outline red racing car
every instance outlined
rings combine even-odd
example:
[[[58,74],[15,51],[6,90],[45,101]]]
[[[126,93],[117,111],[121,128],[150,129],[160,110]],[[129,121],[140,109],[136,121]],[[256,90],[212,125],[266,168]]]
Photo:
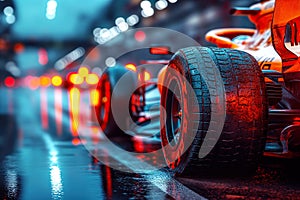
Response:
[[[300,151],[300,47],[300,3],[296,0],[270,0],[255,4],[248,8],[235,8],[230,11],[232,15],[247,15],[255,25],[257,29],[230,28],[213,30],[207,33],[206,39],[219,47],[190,47],[182,49],[175,53],[168,62],[160,62],[168,64],[157,73],[157,79],[145,79],[143,68],[134,73],[128,81],[128,88],[143,81],[143,86],[133,92],[129,106],[131,115],[135,122],[146,126],[151,119],[151,111],[147,107],[152,100],[147,98],[147,94],[152,91],[160,102],[160,113],[154,116],[159,116],[160,127],[156,128],[161,141],[165,159],[170,170],[177,174],[193,171],[197,171],[201,168],[219,168],[233,170],[239,169],[244,171],[255,170],[263,154],[284,157],[297,157]],[[111,97],[113,88],[120,77],[129,70],[123,67],[117,67],[106,70],[99,81],[100,104],[95,108],[100,125],[106,135],[112,135],[120,131],[111,113]],[[160,47],[161,53],[165,53],[168,49]],[[119,101],[122,102],[122,94]]]

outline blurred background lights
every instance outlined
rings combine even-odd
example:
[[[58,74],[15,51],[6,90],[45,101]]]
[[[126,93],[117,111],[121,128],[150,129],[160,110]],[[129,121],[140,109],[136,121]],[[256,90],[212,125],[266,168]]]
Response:
[[[54,0],[50,0],[47,2],[46,17],[50,20],[51,20],[55,18],[56,14],[57,2]]]
[[[72,84],[77,85],[82,84],[84,80],[83,77],[78,74],[72,74],[69,76],[69,80]]]
[[[113,26],[113,27],[109,29],[110,34],[110,38],[112,38],[118,35],[121,29],[120,28],[120,27]],[[120,26],[122,26],[121,24]]]
[[[117,26],[122,23],[126,21],[125,20],[123,17],[118,17],[115,21],[115,23]]]
[[[121,23],[118,25],[118,29],[119,28],[121,32],[123,32],[127,31],[129,27],[127,23],[125,21]]]
[[[5,78],[4,83],[6,87],[13,87],[15,84],[15,79],[13,77],[7,76],[9,77]]]
[[[107,28],[103,28],[102,30],[101,28],[100,34],[102,38],[106,39],[110,37],[110,32]]]
[[[136,15],[132,15],[130,16],[126,19],[126,23],[127,22],[129,26],[133,26],[137,24],[139,21],[139,17]]]
[[[137,41],[139,42],[143,42],[146,38],[146,36],[145,32],[141,31],[137,31],[134,36]]]
[[[14,46],[14,51],[17,53],[22,53],[24,51],[25,47],[22,43],[16,43]]]
[[[6,20],[8,24],[12,24],[15,23],[15,16],[13,15],[8,15],[10,16],[6,16]]]
[[[54,64],[54,68],[60,71],[61,70],[66,69],[64,68],[68,66],[67,65],[73,62],[81,57],[85,54],[85,49],[83,47],[79,47],[75,49],[66,55],[62,58],[60,59]]]
[[[47,2],[47,6],[49,10],[53,10],[56,9],[57,5],[57,2],[54,0],[50,0]]]
[[[112,67],[116,65],[116,61],[115,58],[111,57],[109,57],[105,60],[105,64],[109,67]]]
[[[132,71],[136,72],[136,66],[134,64],[130,63],[129,63],[125,65],[125,69],[126,68]]]
[[[98,27],[93,30],[93,34],[95,37],[99,37],[100,35],[101,28]]]
[[[96,75],[100,76],[102,75],[102,69],[99,67],[94,67],[91,72],[94,74],[98,74]]]
[[[91,85],[96,84],[98,83],[99,79],[97,75],[95,74],[88,74],[88,76],[86,78],[86,82]]]
[[[123,32],[127,31],[129,27],[127,23],[126,23],[124,18],[120,17],[118,17],[115,21],[115,23],[118,27],[121,32]]]
[[[79,71],[78,69],[78,74],[82,77],[86,77],[89,73],[89,69],[86,67],[80,67]]]
[[[34,76],[29,76],[28,79],[28,87],[33,90],[37,89],[40,85],[40,79],[38,77]]]
[[[6,6],[8,7],[5,7],[3,11],[6,16],[8,16],[13,15],[14,11],[14,9],[10,6]]]
[[[50,82],[51,82],[49,77],[43,76],[41,76],[40,79],[40,85],[44,87],[46,87],[50,86]]]
[[[5,69],[10,72],[13,76],[18,77],[21,75],[21,71],[17,66],[15,62],[10,61],[5,64]]]
[[[156,9],[161,10],[165,9],[168,5],[168,2],[165,0],[160,0],[156,2],[155,5]]]
[[[57,75],[51,78],[53,79],[51,80],[52,84],[53,85],[57,87],[61,85],[62,83],[62,78],[59,76]]]
[[[94,40],[99,44],[104,44],[110,40],[116,37],[120,32],[124,32],[130,29],[130,27],[134,26],[139,23],[140,20],[138,15],[134,14],[133,14],[126,18],[126,19],[122,17],[117,17],[114,22],[116,26],[114,26],[110,28],[102,28],[102,29],[98,27],[94,29],[93,30]],[[145,18],[152,17],[155,13],[155,11],[150,0],[144,0],[140,2],[141,12],[141,16]],[[157,0],[155,4],[154,5],[157,10],[162,10],[167,8],[168,6],[168,2],[171,3],[175,3],[178,1],[176,0]],[[141,42],[145,39],[145,35],[138,33],[135,36],[135,37],[137,41]]]
[[[47,49],[42,48],[38,50],[38,62],[42,65],[46,65],[48,62],[48,54],[46,50]]]
[[[14,14],[14,9],[10,6],[5,7],[3,10],[4,15],[5,13],[6,18],[5,18],[7,23],[10,24],[11,24],[15,23],[16,19],[15,15]]]
[[[102,44],[103,44],[107,41],[104,39],[102,38],[104,37],[99,36],[101,37],[95,37],[94,39],[97,43]]]
[[[55,14],[51,14],[47,13],[46,15],[47,19],[52,20],[55,18]]]
[[[143,9],[147,9],[147,8],[151,7],[151,2],[146,0],[145,0],[140,3],[140,7]]]
[[[147,17],[149,17],[153,15],[154,13],[154,9],[150,7],[145,9],[144,8],[141,12],[141,15],[146,18]]]

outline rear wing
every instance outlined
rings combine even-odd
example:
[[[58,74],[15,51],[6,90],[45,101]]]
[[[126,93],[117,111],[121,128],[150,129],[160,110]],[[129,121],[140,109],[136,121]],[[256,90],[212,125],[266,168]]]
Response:
[[[299,59],[298,55],[293,52],[286,47],[285,42],[289,42],[291,46],[300,46],[300,4],[299,0],[276,0],[275,3],[272,26],[272,39],[273,45],[275,49],[282,59],[282,73],[293,71],[300,71],[300,66]]]

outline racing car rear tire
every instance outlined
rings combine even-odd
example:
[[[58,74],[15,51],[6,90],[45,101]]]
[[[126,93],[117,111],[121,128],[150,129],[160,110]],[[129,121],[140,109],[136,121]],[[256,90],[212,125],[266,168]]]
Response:
[[[99,124],[102,130],[107,137],[123,136],[122,134],[123,132],[120,127],[116,122],[112,110],[112,95],[114,98],[113,102],[114,104],[113,106],[124,108],[129,108],[129,106],[127,99],[124,95],[130,95],[130,92],[136,88],[137,82],[136,75],[134,72],[130,71],[125,68],[121,66],[117,66],[113,67],[110,67],[105,70],[102,75],[99,81],[97,86],[97,90],[99,93],[99,105],[95,106],[96,116]],[[126,86],[122,87],[122,94],[118,92],[113,93],[116,86],[118,82],[126,73]],[[116,90],[120,92],[120,89]]]
[[[161,100],[161,108],[166,109],[165,116],[161,113],[161,134],[162,146],[165,159],[170,171],[176,175],[183,174],[198,174],[207,170],[216,172],[220,171],[249,173],[254,171],[257,167],[265,146],[266,131],[267,123],[267,105],[263,75],[255,59],[250,55],[241,51],[230,49],[198,47],[190,47],[179,50],[172,58],[168,67],[180,73],[183,76],[175,77],[167,68],[164,80],[164,85]],[[200,72],[204,70],[216,79],[217,76],[213,69],[218,70],[224,85],[225,119],[223,129],[218,139],[207,135],[209,124],[215,120],[211,118],[213,111],[210,90],[217,90],[218,84],[208,86]],[[204,157],[200,158],[199,153],[204,141],[205,137],[217,140],[211,151]],[[181,78],[185,78],[191,86],[198,101],[194,101],[190,95],[183,95],[184,91]],[[192,141],[191,145],[187,146],[186,142],[192,130],[196,130],[196,134]],[[173,92],[170,92],[169,88],[179,91],[180,96],[178,101],[174,97]],[[178,112],[182,112],[180,121],[172,115]],[[175,130],[180,133],[175,141]],[[179,152],[184,147],[187,149],[184,153]],[[200,116],[196,122],[194,116]],[[169,145],[174,145],[172,148],[165,148]],[[210,78],[211,83],[217,82]],[[171,144],[170,139],[174,139],[173,144]],[[178,104],[180,100],[183,108]]]

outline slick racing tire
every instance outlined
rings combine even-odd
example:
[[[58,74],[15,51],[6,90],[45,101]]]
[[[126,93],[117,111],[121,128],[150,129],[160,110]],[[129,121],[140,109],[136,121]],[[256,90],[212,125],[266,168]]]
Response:
[[[183,173],[194,174],[201,173],[201,169],[206,170],[235,172],[239,170],[246,173],[252,172],[256,169],[263,152],[265,144],[267,121],[267,106],[264,81],[262,73],[255,59],[250,55],[241,51],[230,49],[198,47],[190,47],[179,50],[172,58],[169,64],[163,81],[164,85],[162,92],[161,103],[161,109],[165,110],[165,114],[161,113],[161,138],[163,151],[166,162],[171,172],[178,175]],[[215,71],[219,72],[224,85],[225,120],[223,128],[218,138],[214,138],[209,134],[217,130],[213,130],[208,134],[209,123],[221,123],[211,118],[213,113],[211,95],[210,93],[219,88],[214,79],[218,78]],[[206,137],[217,141],[210,152],[204,157],[199,158],[199,152],[204,143]],[[190,85],[195,97],[186,93],[186,85],[182,79],[185,79]],[[203,77],[203,69],[209,75],[210,89]],[[196,133],[190,145],[185,144],[194,129]],[[175,70],[182,76],[175,76],[170,72]],[[187,149],[182,153],[182,149]]]
[[[129,102],[125,100],[128,99],[128,94],[136,88],[137,82],[136,75],[134,72],[130,71],[125,68],[121,66],[117,66],[113,67],[110,67],[105,70],[102,75],[99,81],[97,86],[97,90],[99,93],[99,104],[95,108],[97,119],[100,126],[102,130],[106,135],[108,137],[122,136],[123,131],[121,130],[120,126],[116,123],[115,118],[117,116],[113,116],[112,107],[114,105],[116,110],[129,109]],[[125,78],[126,85],[121,86],[123,88],[115,90],[118,82],[122,77]],[[112,97],[115,99],[112,102]],[[126,119],[123,120],[125,124]],[[115,92],[113,96],[114,89]]]

